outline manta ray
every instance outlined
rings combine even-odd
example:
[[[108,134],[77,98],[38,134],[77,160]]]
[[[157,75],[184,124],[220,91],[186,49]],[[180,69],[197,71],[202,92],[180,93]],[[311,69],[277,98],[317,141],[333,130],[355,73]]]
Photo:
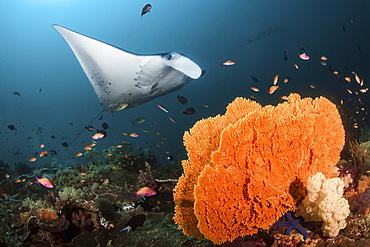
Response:
[[[51,26],[62,36],[69,45],[94,89],[98,99],[104,110],[114,112],[134,107],[149,101],[160,96],[173,92],[181,88],[187,83],[193,79],[197,79],[203,75],[204,71],[194,62],[186,56],[175,52],[171,52],[159,54],[145,55],[136,54],[86,36],[61,26],[57,25]]]

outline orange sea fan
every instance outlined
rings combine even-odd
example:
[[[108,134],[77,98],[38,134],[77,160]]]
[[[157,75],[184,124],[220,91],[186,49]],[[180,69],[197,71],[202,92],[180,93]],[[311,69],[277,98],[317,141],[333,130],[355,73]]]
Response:
[[[176,203],[174,220],[179,224],[179,228],[183,230],[184,234],[198,238],[203,237],[203,235],[197,227],[198,221],[194,213],[194,208],[193,210],[195,200],[194,195],[194,187],[197,182],[197,179],[200,173],[200,171],[191,167],[189,161],[183,159],[182,164],[184,169],[184,173],[180,178],[178,183],[174,190],[174,200]]]
[[[190,138],[185,142],[188,152],[189,161],[184,168],[185,177],[181,177],[178,186],[183,187],[189,187],[188,192],[194,191],[194,213],[198,222],[197,227],[204,236],[217,244],[230,240],[243,235],[256,233],[260,228],[267,229],[281,216],[287,211],[295,209],[295,201],[289,193],[290,184],[297,179],[305,183],[309,177],[319,171],[323,172],[328,177],[332,176],[334,165],[339,161],[339,155],[344,143],[344,133],[339,114],[335,106],[328,100],[322,97],[313,100],[309,98],[301,99],[299,95],[291,94],[288,102],[274,106],[259,107],[256,103],[238,98],[228,106],[226,114],[229,124],[223,125],[224,129],[215,131],[211,134],[221,133],[219,137],[211,136],[204,139],[220,140],[218,144],[214,143],[211,150],[201,150],[208,155],[202,160],[202,168],[192,173],[192,182],[185,179],[189,168],[193,166],[193,162],[190,157],[196,157],[191,152],[195,149],[188,149],[193,144]],[[186,218],[175,218],[175,222],[186,226]],[[175,197],[181,199],[181,190],[175,190]],[[176,214],[181,208],[175,198],[176,205]],[[247,109],[244,115],[239,113],[240,109]],[[192,217],[192,227],[196,222]],[[202,159],[196,158],[194,164]],[[194,236],[188,230],[186,234]],[[202,143],[198,136],[197,142]],[[187,193],[187,197],[192,196]]]

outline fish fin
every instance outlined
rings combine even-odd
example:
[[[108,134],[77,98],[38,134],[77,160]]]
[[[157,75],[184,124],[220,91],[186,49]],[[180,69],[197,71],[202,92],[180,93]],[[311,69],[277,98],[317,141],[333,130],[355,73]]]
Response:
[[[121,230],[120,232],[125,231],[127,231],[127,235],[132,228],[131,226],[127,226],[127,227]]]

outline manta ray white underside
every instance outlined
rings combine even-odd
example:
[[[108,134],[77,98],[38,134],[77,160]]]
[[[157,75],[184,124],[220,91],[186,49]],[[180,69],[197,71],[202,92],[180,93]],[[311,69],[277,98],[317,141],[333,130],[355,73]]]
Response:
[[[202,69],[195,63],[186,56],[174,52],[152,55],[140,55],[129,52],[70,30],[61,26],[53,25],[53,28],[60,33],[69,45],[76,57],[93,87],[98,98],[103,108],[108,111],[117,111],[133,107],[182,88],[185,84],[193,79],[198,79],[202,74]]]

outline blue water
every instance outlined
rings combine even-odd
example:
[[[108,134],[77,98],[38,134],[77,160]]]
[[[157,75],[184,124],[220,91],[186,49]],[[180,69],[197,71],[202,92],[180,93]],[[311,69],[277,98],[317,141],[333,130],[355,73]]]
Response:
[[[105,112],[102,120],[92,122],[93,127],[101,129],[101,123],[106,122],[110,125],[107,138],[99,141],[96,147],[99,151],[126,140],[133,144],[158,150],[159,163],[167,164],[165,150],[179,160],[186,157],[181,137],[197,120],[225,112],[225,107],[237,96],[247,97],[254,95],[262,105],[282,103],[281,97],[295,91],[306,97],[326,96],[339,106],[348,136],[355,136],[364,125],[369,124],[369,118],[366,114],[370,105],[369,99],[365,97],[370,93],[348,94],[347,89],[358,92],[359,87],[350,71],[355,71],[364,81],[364,88],[370,86],[369,53],[369,40],[370,6],[367,0],[349,1],[296,1],[292,0],[274,1],[209,1],[189,0],[135,1],[113,0],[109,1],[83,0],[14,0],[2,2],[0,10],[0,86],[0,159],[11,165],[18,162],[27,162],[35,153],[41,151],[39,144],[44,143],[46,150],[55,149],[58,155],[39,158],[31,167],[50,163],[52,157],[56,157],[61,164],[68,166],[79,162],[84,163],[83,158],[75,159],[75,154],[82,151],[84,146],[90,142],[90,132],[85,131],[69,148],[62,147],[61,142],[71,142],[78,132],[102,109],[89,82],[74,55],[65,41],[50,25],[57,24],[132,52],[142,54],[154,54],[175,51],[186,55],[207,71],[204,77],[190,82],[178,91],[161,97],[137,107],[115,113]],[[245,39],[252,39],[270,27],[284,28],[249,44]],[[272,96],[267,93],[276,74],[279,74],[279,89]],[[298,57],[299,47],[303,47],[311,59],[305,62]],[[152,10],[141,18],[141,8],[149,2],[152,6]],[[177,101],[177,94],[187,97],[189,105],[183,106]],[[132,120],[143,116],[148,120],[140,125],[132,126]],[[135,139],[124,136],[122,132],[136,132],[140,136]],[[195,107],[195,115],[183,115],[187,107]],[[320,64],[320,56],[328,56],[327,67]],[[227,59],[235,62],[235,66],[221,66]],[[168,108],[168,114],[160,110],[155,104],[160,104]],[[16,134],[7,128],[11,123],[17,128]],[[328,65],[339,72],[337,76],[330,72]],[[259,78],[259,84],[252,81],[251,75]],[[351,76],[352,83],[344,81],[345,76]],[[252,92],[251,86],[260,88],[260,92]],[[283,84],[282,80],[288,77],[290,82]],[[358,124],[358,129],[352,128],[355,120]],[[151,133],[142,133],[141,129],[148,129]],[[168,116],[176,120],[176,125],[169,120]],[[168,137],[163,144],[159,144],[163,137]],[[288,60],[282,59],[285,50]],[[21,97],[13,95],[15,91],[20,93]],[[293,64],[297,64],[300,68],[296,70]],[[309,88],[311,83],[316,89]],[[362,104],[357,100],[361,96]],[[37,127],[42,127],[38,134]]]

